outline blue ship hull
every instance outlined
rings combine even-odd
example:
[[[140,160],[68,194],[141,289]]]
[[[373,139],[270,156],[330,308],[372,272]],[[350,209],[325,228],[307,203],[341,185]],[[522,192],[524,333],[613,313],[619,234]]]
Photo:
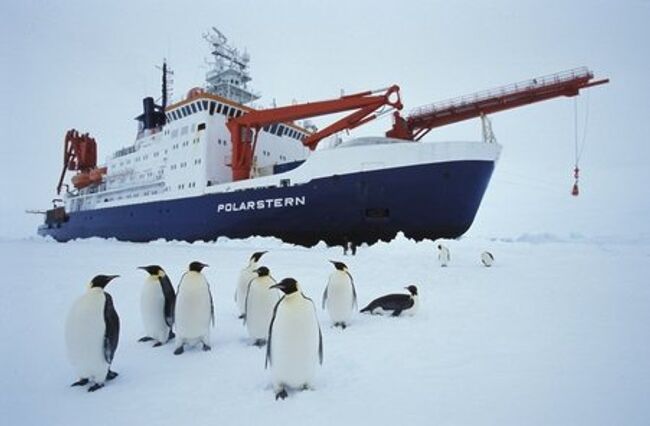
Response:
[[[258,188],[226,193],[207,194],[202,196],[67,213],[63,219],[43,224],[37,232],[41,235],[48,235],[59,241],[92,237],[116,238],[124,241],[144,242],[158,239],[194,241],[201,240],[209,241],[221,236],[233,238],[245,238],[251,236],[273,236],[288,242],[308,246],[324,241],[331,245],[342,244],[346,241],[371,244],[379,240],[388,241],[401,231],[408,237],[416,239],[457,238],[468,230],[473,221],[494,169],[494,161],[454,161],[355,173],[316,179],[304,184],[275,188]]]

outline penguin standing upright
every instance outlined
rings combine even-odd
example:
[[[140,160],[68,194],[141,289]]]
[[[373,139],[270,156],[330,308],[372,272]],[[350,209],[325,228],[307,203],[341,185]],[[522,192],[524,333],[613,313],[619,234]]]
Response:
[[[353,278],[349,272],[347,267],[343,262],[329,261],[334,265],[335,269],[330,275],[328,282],[323,294],[322,308],[326,309],[335,327],[339,326],[343,329],[345,329],[350,320],[353,312],[357,306],[357,296]]]
[[[196,261],[189,264],[189,269],[182,277],[178,286],[175,308],[176,340],[177,344],[174,354],[179,355],[183,353],[185,344],[192,345],[201,342],[203,351],[211,350],[209,343],[210,325],[214,323],[214,305],[209,283],[201,272],[207,265]]]
[[[157,342],[152,346],[157,347],[167,342],[175,336],[172,330],[174,319],[174,307],[176,296],[172,285],[169,278],[163,269],[157,265],[150,265],[137,268],[147,271],[149,275],[145,281],[142,289],[141,298],[141,314],[144,325],[146,336],[138,340],[142,342],[154,340]]]
[[[271,366],[273,387],[276,393],[276,400],[287,398],[287,388],[308,389],[311,385],[317,364],[323,362],[323,351],[322,336],[316,313],[315,307],[312,300],[303,295],[295,279],[291,278],[285,278],[279,283],[271,287],[279,289],[285,294],[275,306],[269,329],[265,367]]]
[[[486,251],[481,254],[481,260],[484,266],[489,267],[491,267],[494,261],[494,257],[490,252]]]
[[[81,386],[92,383],[88,391],[93,392],[103,387],[106,380],[113,380],[118,374],[110,369],[119,339],[120,322],[110,294],[104,291],[105,286],[119,275],[98,275],[93,278],[84,294],[76,300],[68,314],[65,326],[65,338],[68,356],[80,379],[71,386]]]
[[[256,278],[258,276],[253,271],[258,267],[258,263],[260,259],[267,251],[253,253],[250,258],[247,266],[241,270],[237,286],[234,297],[236,303],[237,303],[239,314],[239,318],[244,318],[246,307],[246,296],[248,288],[248,285],[252,279]]]
[[[254,340],[254,345],[260,347],[265,344],[268,336],[269,325],[272,317],[274,308],[281,297],[280,290],[270,288],[277,283],[270,275],[270,271],[267,267],[261,266],[254,271],[258,276],[249,282],[246,298],[245,323],[250,337]]]
[[[410,315],[414,315],[416,312],[419,304],[418,297],[418,290],[415,285],[411,285],[405,288],[409,291],[409,294],[391,294],[380,297],[374,300],[359,312],[368,312],[372,314],[378,313],[379,314],[389,313],[393,316],[398,316],[403,313]]]
[[[447,267],[450,261],[450,253],[449,249],[445,246],[439,243],[438,248],[439,252],[438,255],[438,259],[441,267]]]

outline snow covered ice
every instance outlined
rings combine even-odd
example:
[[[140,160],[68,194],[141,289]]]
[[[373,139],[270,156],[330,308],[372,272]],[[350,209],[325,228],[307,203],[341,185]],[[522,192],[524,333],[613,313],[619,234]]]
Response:
[[[415,242],[404,238],[359,249],[357,256],[342,257],[342,249],[319,246],[309,249],[260,238],[194,244],[157,242],[140,244],[94,239],[61,244],[42,239],[0,240],[3,288],[0,328],[3,337],[0,409],[4,424],[98,425],[139,424],[351,424],[645,424],[650,413],[646,395],[650,382],[649,303],[650,240],[600,242],[586,238],[528,234],[506,239],[471,237],[445,242],[453,254],[449,268],[438,267],[435,241]],[[315,390],[295,393],[284,402],[275,402],[263,350],[250,345],[232,296],[239,271],[253,251],[270,250],[261,263],[270,267],[277,279],[292,275],[317,305],[324,338],[324,365],[317,370]],[[174,285],[193,259],[210,264],[205,271],[215,299],[216,327],[212,331],[212,353],[195,349],[175,358],[172,343],[158,348],[136,342],[143,332],[138,303],[143,279],[138,265],[154,263],[164,266]],[[93,276],[100,273],[122,275],[109,287],[123,326],[112,368],[121,375],[96,394],[68,386],[77,378],[65,355],[63,329],[66,312]],[[332,269],[327,259],[345,260],[355,278],[360,307],[381,294],[400,291],[408,284],[417,283],[422,303],[416,316],[399,318],[356,315],[346,331],[331,327],[319,299]],[[491,269],[482,266],[479,253],[489,248],[497,260]]]

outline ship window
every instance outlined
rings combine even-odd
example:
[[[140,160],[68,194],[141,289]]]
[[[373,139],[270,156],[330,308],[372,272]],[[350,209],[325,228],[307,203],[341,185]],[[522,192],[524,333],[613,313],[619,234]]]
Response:
[[[277,123],[276,123],[272,125],[270,129],[270,133],[275,134],[276,134],[277,129],[278,125]]]
[[[198,130],[201,131],[199,130],[204,130],[206,128],[206,124],[205,123],[200,123],[198,126]]]
[[[231,109],[228,115],[229,117],[233,117],[235,115],[236,109],[231,107]]]
[[[203,110],[207,110],[208,108],[208,101],[206,100],[204,100],[200,103],[202,103]]]
[[[200,102],[196,102],[196,106],[198,110],[198,111],[202,111],[203,110],[202,103]]]
[[[174,138],[176,138],[178,135],[178,129],[174,129],[171,133],[171,137]]]
[[[159,152],[154,152],[153,156],[156,157],[160,156],[159,155]]]
[[[196,113],[197,112],[197,108],[195,103],[193,103],[190,105],[192,112],[192,113]]]
[[[284,133],[285,127],[281,125],[278,128],[278,136],[282,136]]]
[[[267,132],[269,131],[269,126],[267,125],[263,127],[263,130]]]
[[[223,114],[225,115],[229,115],[230,111],[230,108],[228,106],[224,106],[223,109]]]
[[[214,112],[216,104],[214,101],[211,101],[209,107],[209,114],[212,115],[214,114]]]

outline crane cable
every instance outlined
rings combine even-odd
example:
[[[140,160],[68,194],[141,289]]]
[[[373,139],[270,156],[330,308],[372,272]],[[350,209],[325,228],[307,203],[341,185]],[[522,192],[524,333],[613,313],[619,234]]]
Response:
[[[589,107],[588,98],[585,108],[585,119],[583,129],[582,141],[580,146],[578,142],[578,98],[574,96],[574,147],[575,153],[574,176],[574,184],[571,193],[572,195],[577,197],[579,194],[579,163],[585,148],[587,132],[587,126],[589,115]]]

